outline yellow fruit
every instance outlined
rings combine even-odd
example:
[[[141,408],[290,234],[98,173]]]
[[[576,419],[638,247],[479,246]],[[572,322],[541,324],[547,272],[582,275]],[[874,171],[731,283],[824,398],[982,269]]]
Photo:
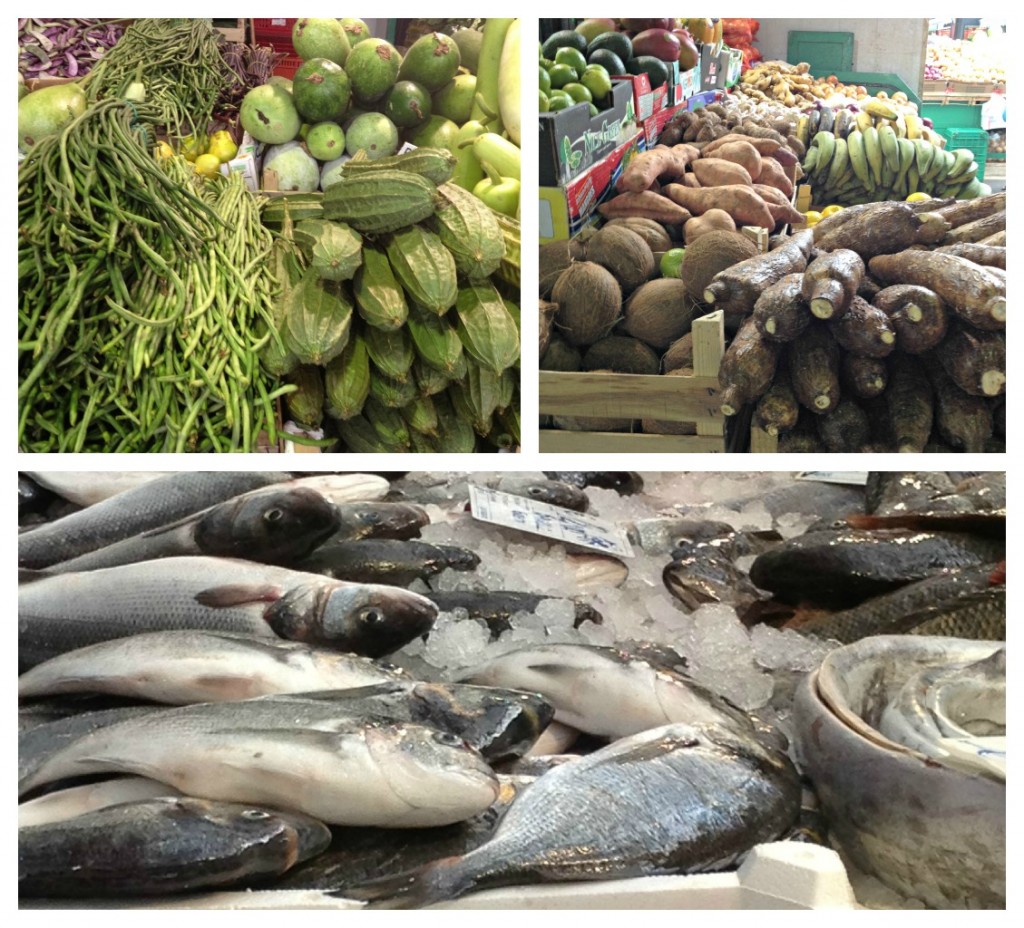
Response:
[[[820,211],[821,218],[825,218],[844,209],[843,205],[833,204],[826,207]]]
[[[823,213],[818,211],[810,211],[805,214],[805,220],[809,227],[818,223],[823,217]]]
[[[202,154],[197,156],[194,162],[194,168],[195,172],[206,177],[211,177],[217,175],[220,171],[220,162],[216,156],[211,154]]]
[[[226,130],[220,130],[211,135],[209,141],[208,153],[218,158],[221,163],[225,163],[230,161],[237,155],[238,147],[235,143],[230,133]]]
[[[154,156],[158,161],[173,157],[174,151],[168,143],[164,141],[159,141],[154,148]]]
[[[930,200],[932,197],[928,194],[924,192],[915,192],[906,197],[906,202],[916,202]]]
[[[179,152],[185,157],[187,161],[194,163],[197,157],[207,151],[208,141],[207,137],[204,135],[196,137],[189,135],[180,139],[179,146]]]

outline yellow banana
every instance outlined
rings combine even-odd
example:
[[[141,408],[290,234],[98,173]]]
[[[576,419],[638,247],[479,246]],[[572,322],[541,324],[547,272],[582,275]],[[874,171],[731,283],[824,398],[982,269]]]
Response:
[[[835,188],[840,184],[846,175],[849,163],[847,141],[841,138],[836,138],[833,155],[826,182],[826,187]]]
[[[894,175],[899,171],[900,164],[897,140],[897,136],[893,128],[888,124],[882,126],[878,131],[878,136],[885,164]]]
[[[854,129],[846,139],[849,162],[855,174],[862,184],[869,190],[873,189],[874,185],[872,181],[864,147],[863,133]]]
[[[872,127],[874,123],[870,114],[862,110],[862,111],[858,113],[855,120],[857,129],[859,129],[862,133],[868,128]]]
[[[877,185],[881,183],[882,170],[882,154],[878,131],[873,126],[863,132],[865,153],[868,161],[875,184]]]
[[[907,177],[907,194],[914,193],[919,191],[920,181],[916,160],[909,169]]]
[[[810,121],[808,116],[804,115],[799,117],[797,125],[796,136],[801,143],[806,147],[809,140],[809,127]]]
[[[906,129],[906,137],[909,139],[915,139],[921,137],[921,131],[923,124],[921,120],[916,114],[905,113],[904,118]]]
[[[867,113],[874,117],[890,120],[894,120],[898,116],[899,111],[895,106],[888,102],[876,98],[872,98],[864,105],[863,110]]]

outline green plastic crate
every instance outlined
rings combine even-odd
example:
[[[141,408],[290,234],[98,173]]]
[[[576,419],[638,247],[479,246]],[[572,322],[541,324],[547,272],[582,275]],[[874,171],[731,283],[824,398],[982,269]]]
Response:
[[[981,128],[981,106],[963,103],[927,103],[918,109],[921,117],[930,119],[937,130],[956,127]]]
[[[787,61],[794,63],[807,62],[813,75],[821,77],[852,68],[853,62],[854,34],[850,32],[830,32],[790,31],[788,35],[787,50]]]
[[[977,177],[979,181],[984,179],[985,167],[988,154],[988,134],[984,129],[950,127],[937,130],[947,139],[947,150],[960,149],[970,149],[974,155],[974,159],[978,166]]]
[[[884,91],[890,96],[897,92],[901,92],[905,94],[910,102],[916,104],[920,113],[923,103],[917,92],[908,86],[899,75],[890,73],[839,71],[833,71],[835,75],[841,83],[864,86],[870,95],[874,95],[879,91]],[[828,75],[819,75],[812,71],[817,76],[827,77]]]

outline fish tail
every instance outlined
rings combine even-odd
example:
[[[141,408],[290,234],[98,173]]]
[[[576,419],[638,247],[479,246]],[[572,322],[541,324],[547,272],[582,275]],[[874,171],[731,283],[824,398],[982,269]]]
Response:
[[[416,870],[367,882],[358,886],[330,893],[348,899],[367,902],[370,909],[414,909],[457,898],[472,890],[476,881],[474,874],[462,865],[463,857],[449,857],[431,863]]]

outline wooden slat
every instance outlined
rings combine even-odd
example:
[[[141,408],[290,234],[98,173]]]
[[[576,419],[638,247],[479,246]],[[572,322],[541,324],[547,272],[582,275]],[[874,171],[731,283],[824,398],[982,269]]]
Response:
[[[632,433],[583,432],[544,429],[539,432],[539,450],[543,453],[719,453],[725,451],[722,437],[681,436]]]
[[[777,436],[773,436],[761,429],[751,426],[750,447],[751,453],[778,453],[778,440]]]
[[[601,373],[570,373],[539,371],[539,411],[544,414],[585,417],[642,419],[647,418],[677,422],[698,422],[710,419],[721,425],[721,415],[718,408],[718,377],[611,374]]]

